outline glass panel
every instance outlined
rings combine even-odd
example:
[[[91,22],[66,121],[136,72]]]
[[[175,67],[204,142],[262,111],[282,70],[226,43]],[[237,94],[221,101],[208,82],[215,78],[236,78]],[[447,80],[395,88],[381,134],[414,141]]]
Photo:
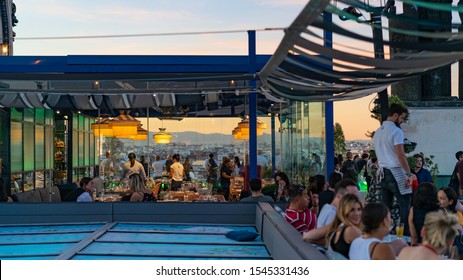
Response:
[[[45,122],[45,109],[36,109],[35,112],[35,117],[36,123],[40,124],[44,124]]]
[[[82,132],[78,132],[79,137],[78,139],[78,143],[74,143],[74,145],[78,144],[79,149],[78,156],[79,154],[78,166],[84,166],[84,151],[85,153],[84,146],[84,133]]]
[[[84,146],[85,153],[84,160],[84,165],[88,166],[89,164],[90,166],[90,133],[84,133],[84,140],[85,140],[83,144]]]
[[[79,120],[79,125],[78,129],[80,130],[84,130],[84,116],[80,115],[78,116]]]
[[[23,114],[21,109],[21,111],[13,108],[11,111],[11,119],[14,120],[18,120],[22,121],[23,119]]]
[[[76,168],[74,169],[73,170],[73,180],[74,182],[78,182],[84,177],[86,177],[86,172],[85,168]]]
[[[288,109],[281,115],[282,127],[281,138],[282,136],[282,157],[288,160],[282,161],[282,168],[290,177],[294,183],[300,183],[307,184],[309,176],[320,174],[324,175],[326,166],[325,161],[326,150],[325,143],[325,128],[324,103],[318,102],[310,103],[296,102],[292,102]]]
[[[47,187],[51,187],[53,184],[52,175],[52,171],[50,170],[45,172],[45,186]]]
[[[25,123],[24,126],[24,169],[25,171],[29,171],[34,170],[35,163],[34,156],[35,152],[34,151],[34,138],[35,134],[34,129],[34,125],[30,123]]]
[[[11,172],[21,172],[23,169],[23,133],[22,129],[23,127],[22,123],[12,122],[11,123],[11,141],[10,145],[11,149]]]
[[[23,187],[24,191],[29,191],[34,189],[34,176],[35,172],[27,172],[29,173],[25,173],[25,176],[23,182]]]
[[[91,130],[90,129],[90,118],[86,117],[85,118],[84,127],[83,129],[87,131]]]
[[[317,165],[317,169],[312,171],[313,175],[318,174],[326,175],[326,161],[325,157],[326,153],[325,128],[324,103],[317,102],[315,103],[309,103],[309,109],[311,114],[311,118],[309,118],[309,128],[310,126],[309,136],[311,140],[310,150],[312,154],[312,166]],[[313,154],[317,155],[314,158]]]
[[[78,129],[78,115],[76,114],[72,114],[72,128],[74,129]]]
[[[11,179],[11,192],[12,194],[22,192],[23,190],[23,182],[22,178],[23,178],[21,173],[17,174],[12,174]]]
[[[54,125],[54,111],[52,110],[45,110],[45,123],[49,125]]]
[[[40,172],[36,172],[35,183],[35,187],[36,189],[43,188],[46,186],[45,183],[45,175],[44,171],[38,171]]]
[[[72,166],[75,167],[79,165],[79,150],[78,141],[79,137],[78,132],[74,130],[73,132],[72,130],[72,137],[73,141],[72,146]]]
[[[38,170],[45,169],[45,141],[44,143],[45,138],[44,131],[45,131],[44,126],[39,126],[38,124],[35,128],[35,169]]]
[[[89,154],[90,158],[90,165],[95,165],[95,138],[93,134],[90,134],[89,137],[89,142],[90,150]]]
[[[24,121],[29,122],[34,122],[35,114],[35,113],[34,109],[29,108],[25,108],[24,111]]]
[[[54,161],[53,163],[54,157],[54,144],[53,131],[53,127],[49,126],[46,126],[45,129],[46,138],[45,147],[45,160],[46,164],[45,168],[48,169],[53,169],[54,167]]]

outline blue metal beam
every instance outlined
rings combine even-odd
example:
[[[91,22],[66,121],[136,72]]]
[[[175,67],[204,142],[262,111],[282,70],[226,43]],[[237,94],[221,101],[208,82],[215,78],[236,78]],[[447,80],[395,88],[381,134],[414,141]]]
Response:
[[[158,56],[134,55],[130,56],[124,55],[119,56],[111,55],[77,55],[71,55],[67,56],[0,56],[0,73],[60,73],[58,74],[71,73],[249,73],[249,56]],[[258,71],[263,67],[270,57],[270,55],[255,55],[255,63],[254,68]]]
[[[326,177],[328,178],[329,174],[334,171],[334,110],[333,103],[333,101],[325,102],[325,144],[326,152],[325,156],[326,168]],[[332,48],[333,36],[332,32],[324,30],[324,46]],[[332,13],[323,12],[323,18],[326,23],[332,23]]]
[[[256,178],[258,177],[257,166],[257,91],[252,91],[248,94],[249,100],[249,135],[250,133],[249,142],[249,149],[250,171],[250,175],[249,179]],[[256,73],[257,68],[256,61],[256,35],[255,31],[248,31],[248,43],[249,51],[248,49],[249,59],[249,73]],[[250,85],[252,89],[256,89],[256,80],[254,79],[250,81]]]

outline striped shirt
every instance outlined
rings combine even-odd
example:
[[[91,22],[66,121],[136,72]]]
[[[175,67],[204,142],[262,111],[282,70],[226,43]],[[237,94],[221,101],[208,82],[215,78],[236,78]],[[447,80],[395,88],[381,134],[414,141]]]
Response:
[[[304,209],[300,211],[287,208],[285,212],[285,219],[295,228],[301,233],[309,231],[315,228],[316,228],[317,220],[315,213],[311,210],[307,208],[304,208]]]

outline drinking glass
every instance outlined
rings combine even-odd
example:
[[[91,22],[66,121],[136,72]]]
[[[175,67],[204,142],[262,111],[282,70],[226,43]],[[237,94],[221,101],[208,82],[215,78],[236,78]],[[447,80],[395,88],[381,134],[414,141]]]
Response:
[[[399,239],[403,237],[404,233],[404,223],[399,223],[398,225],[397,223],[396,230],[396,235],[398,239],[399,237]]]

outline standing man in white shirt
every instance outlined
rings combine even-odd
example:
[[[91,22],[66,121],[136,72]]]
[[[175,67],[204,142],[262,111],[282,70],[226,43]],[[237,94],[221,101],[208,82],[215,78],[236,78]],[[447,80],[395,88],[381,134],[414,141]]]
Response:
[[[165,160],[161,160],[159,155],[156,155],[155,160],[152,165],[152,167],[154,175],[153,174],[154,179],[158,179],[162,177],[165,163],[166,162]]]
[[[114,175],[114,166],[113,162],[111,158],[111,153],[110,151],[106,151],[105,155],[106,157],[100,164],[100,176],[102,176],[102,179],[109,179],[113,177]]]
[[[387,120],[383,122],[381,127],[377,129],[374,135],[374,141],[375,151],[378,159],[380,170],[380,181],[382,202],[386,204],[391,211],[393,198],[395,196],[398,202],[400,210],[400,218],[402,223],[405,223],[405,234],[409,234],[408,225],[408,216],[411,205],[412,182],[416,177],[411,172],[404,149],[404,135],[400,125],[404,120],[408,113],[408,109],[398,104],[391,104],[389,108],[388,116]]]
[[[172,191],[176,191],[181,188],[181,187],[185,174],[183,165],[180,162],[180,158],[179,154],[174,154],[172,157],[173,163],[170,167],[170,178],[172,179],[171,188]]]

